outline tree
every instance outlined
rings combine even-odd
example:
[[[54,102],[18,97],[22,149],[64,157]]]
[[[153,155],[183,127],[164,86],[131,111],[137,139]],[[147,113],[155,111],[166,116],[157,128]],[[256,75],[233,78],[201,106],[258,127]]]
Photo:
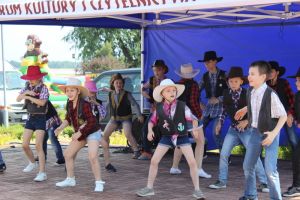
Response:
[[[140,30],[118,29],[114,29],[92,28],[85,28],[79,27],[75,29],[62,39],[67,42],[71,41],[75,43],[74,44],[73,48],[76,48],[80,50],[80,58],[85,61],[90,60],[94,58],[103,56],[101,51],[106,43],[110,43],[112,48],[111,54],[119,60],[124,62],[126,66],[132,67],[136,67],[140,66]]]

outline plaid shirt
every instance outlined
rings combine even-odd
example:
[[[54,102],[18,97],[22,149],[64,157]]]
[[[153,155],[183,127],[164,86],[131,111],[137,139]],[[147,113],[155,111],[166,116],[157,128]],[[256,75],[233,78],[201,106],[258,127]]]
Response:
[[[265,92],[268,86],[265,82],[263,85],[256,89],[253,89],[251,92],[251,104],[252,118],[252,122],[251,126],[255,128],[257,128],[258,124],[259,113],[260,111],[262,100]],[[278,118],[282,116],[286,116],[286,112],[284,107],[279,98],[274,92],[272,92],[271,97],[271,118]]]
[[[284,82],[285,94],[288,100],[289,110],[287,110],[288,114],[294,115],[295,114],[294,111],[295,97],[290,85],[288,81],[286,79]],[[277,91],[277,83],[274,85],[268,84],[273,90]]]
[[[203,111],[203,115],[204,117],[208,117],[210,116],[212,118],[218,117],[222,112],[223,103],[222,105],[223,98],[221,95],[219,98],[218,96],[219,103],[215,104],[211,104],[207,103],[205,110]],[[211,87],[212,96],[215,96],[216,90],[217,79],[220,71],[217,67],[217,73],[210,73],[209,71],[209,75]],[[201,80],[199,84],[200,92],[204,89],[204,80]]]
[[[81,140],[86,139],[87,136],[92,133],[100,129],[100,125],[97,122],[97,120],[95,116],[94,116],[89,102],[83,101],[82,113],[83,111],[85,118],[85,123],[83,127],[81,128],[78,122],[77,109],[78,111],[78,103],[75,108],[74,110],[73,107],[73,101],[69,101],[69,107],[66,111],[70,110],[71,112],[72,113],[67,112],[65,120],[66,119],[68,122],[70,126],[72,124],[75,131],[76,132],[80,131],[82,135],[80,136],[78,140]]]
[[[34,86],[31,86],[29,82],[29,89],[30,91],[34,91],[35,88],[40,86],[43,85],[42,89],[39,95],[39,99],[43,99],[44,100],[49,98],[49,92],[47,86],[43,84],[42,80],[38,85]],[[20,94],[22,94],[26,91],[26,87],[24,88],[20,91]]]
[[[47,130],[56,125],[57,126],[59,126],[62,122],[58,116],[56,115],[50,118],[46,121],[46,130]]]
[[[232,94],[232,98],[234,105],[234,106],[237,110],[238,106],[238,101],[239,101],[242,90],[241,86],[239,89],[240,90],[234,91],[230,89],[229,90],[229,94]],[[226,109],[223,105],[222,109],[222,113],[219,115],[219,119],[223,125],[223,121],[224,122],[227,115]],[[232,121],[231,127],[237,129],[235,130],[239,130],[236,128],[238,124],[233,122]]]
[[[185,100],[187,105],[188,105],[194,115],[200,119],[202,115],[200,105],[199,98],[200,100],[200,91],[197,82],[196,82],[192,79],[193,82],[192,83],[191,88],[187,88],[186,87],[186,91],[188,89],[190,94],[189,99],[187,99]],[[189,79],[182,79],[178,81],[178,84],[183,84],[183,86],[185,82],[191,80]]]

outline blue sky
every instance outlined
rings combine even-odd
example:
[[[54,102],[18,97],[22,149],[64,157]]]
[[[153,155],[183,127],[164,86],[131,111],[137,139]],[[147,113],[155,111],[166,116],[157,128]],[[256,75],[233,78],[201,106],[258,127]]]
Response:
[[[20,25],[3,25],[4,49],[4,58],[9,61],[11,60],[20,61],[22,56],[25,54],[26,50],[25,42],[28,34],[34,34],[38,36],[42,41],[41,50],[44,52],[49,54],[48,59],[49,61],[53,60],[54,61],[74,61],[71,54],[75,53],[75,49],[69,50],[72,44],[62,41],[63,36],[67,35],[67,33],[74,29],[72,27],[50,26],[42,26]],[[0,43],[1,46],[1,40]]]

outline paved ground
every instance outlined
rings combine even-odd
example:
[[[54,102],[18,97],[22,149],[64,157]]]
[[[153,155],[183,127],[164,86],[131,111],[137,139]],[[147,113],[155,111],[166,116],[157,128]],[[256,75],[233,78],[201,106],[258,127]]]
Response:
[[[55,183],[64,179],[65,175],[64,167],[55,167],[51,165],[56,161],[53,152],[50,148],[47,164],[48,181],[36,184],[33,180],[36,172],[26,174],[21,171],[26,163],[21,149],[17,147],[3,150],[3,154],[8,168],[4,174],[0,174],[0,200],[30,200],[34,199],[43,200],[77,200],[94,199],[129,200],[143,199],[135,196],[135,191],[140,188],[145,186],[146,182],[149,165],[149,161],[140,161],[131,159],[131,154],[126,154],[116,153],[112,154],[112,160],[119,172],[112,174],[108,173],[103,170],[103,178],[106,182],[104,193],[93,193],[94,181],[90,169],[87,156],[87,149],[85,148],[78,154],[76,164],[76,177],[77,183],[76,187],[61,189],[55,187]],[[160,165],[158,177],[155,184],[155,188],[156,196],[144,199],[159,200],[166,200],[170,199],[183,200],[188,200],[193,199],[191,195],[193,190],[188,168],[185,162],[181,163],[180,167],[183,171],[183,175],[169,175],[168,171],[171,164],[171,155],[167,155]],[[230,167],[230,179],[227,189],[218,191],[207,188],[207,186],[215,181],[217,176],[218,162],[218,155],[210,155],[204,162],[204,166],[205,170],[213,175],[213,179],[200,179],[201,188],[204,192],[208,200],[236,200],[241,196],[243,189],[243,184],[242,159],[239,157],[233,157]],[[288,161],[279,161],[279,170],[281,178],[281,186],[284,191],[290,184],[292,179],[291,172],[291,163]],[[259,200],[267,200],[269,195],[260,193]],[[300,198],[292,198],[295,200]]]

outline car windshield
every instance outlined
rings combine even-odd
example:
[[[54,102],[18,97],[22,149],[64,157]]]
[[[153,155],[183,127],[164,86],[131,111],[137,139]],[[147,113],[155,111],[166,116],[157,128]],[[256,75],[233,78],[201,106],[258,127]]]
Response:
[[[7,90],[22,89],[25,85],[25,81],[20,78],[21,75],[20,72],[16,71],[7,71],[6,74],[6,88]],[[3,90],[3,72],[0,72],[0,90]]]

